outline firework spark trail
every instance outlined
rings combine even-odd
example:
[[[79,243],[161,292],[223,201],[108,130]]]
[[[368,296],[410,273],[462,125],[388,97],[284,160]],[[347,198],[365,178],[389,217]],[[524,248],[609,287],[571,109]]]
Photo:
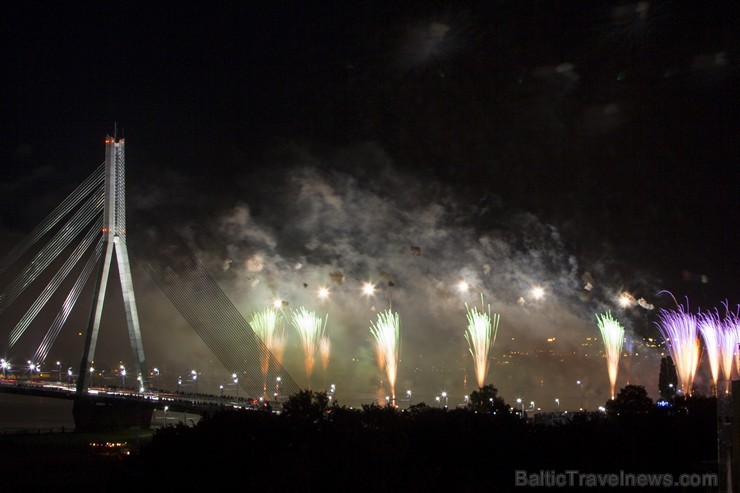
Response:
[[[487,312],[482,310],[480,311],[475,307],[469,308],[466,302],[467,318],[468,324],[465,335],[469,345],[469,350],[473,359],[476,377],[479,388],[484,386],[488,369],[488,354],[495,341],[499,323],[499,315],[494,313],[491,317],[490,309],[490,305],[487,306]],[[483,308],[483,297],[481,294],[481,303]]]
[[[736,328],[727,320],[722,325],[719,337],[721,368],[725,380],[730,381],[732,376],[733,362],[735,358],[738,336]]]
[[[727,380],[731,380],[731,375],[732,367],[730,362],[734,359],[737,373],[740,373],[740,354],[737,349],[740,342],[740,304],[735,313],[729,311],[729,306],[725,304],[727,314],[723,322],[723,333],[726,340],[723,344],[723,365],[725,368],[725,376]]]
[[[322,365],[323,369],[326,370],[328,366],[330,356],[331,348],[331,341],[328,336],[325,336],[320,339],[319,344],[319,352],[321,357]]]
[[[605,348],[605,352],[607,359],[607,365],[611,389],[611,398],[614,400],[619,361],[624,340],[625,329],[617,320],[613,318],[610,312],[602,314],[596,314],[597,323],[601,333]]]
[[[679,310],[675,311],[662,309],[659,314],[659,320],[656,324],[670,351],[676,366],[681,388],[686,395],[691,395],[694,378],[697,370],[699,359],[699,343],[696,317],[685,311],[680,305]]]
[[[278,363],[282,363],[285,346],[285,338],[284,329],[281,323],[281,316],[279,312],[273,308],[269,308],[264,310],[253,313],[249,323],[253,330],[260,338]],[[263,376],[265,376],[269,367],[269,354],[262,354],[260,357],[260,365]]]
[[[324,335],[326,324],[328,317],[324,318],[317,316],[314,311],[309,311],[302,307],[292,313],[292,324],[298,331],[303,349],[306,375],[310,382],[315,364],[315,358],[319,349],[320,341]]]
[[[723,337],[723,327],[718,315],[709,313],[699,314],[697,321],[699,330],[705,343],[705,350],[709,364],[712,377],[716,389],[718,382],[720,368],[721,346],[721,340]]]
[[[399,350],[399,337],[400,319],[398,313],[395,313],[390,310],[386,310],[378,314],[378,321],[375,323],[371,323],[370,331],[375,338],[375,347],[378,364],[380,369],[386,371],[387,376],[391,389],[392,402],[395,402],[395,385],[397,373]]]

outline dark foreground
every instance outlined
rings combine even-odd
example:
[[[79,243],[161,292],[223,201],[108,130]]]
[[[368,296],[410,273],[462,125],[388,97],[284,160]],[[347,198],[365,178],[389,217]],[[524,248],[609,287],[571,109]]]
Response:
[[[102,438],[75,434],[0,436],[0,459],[4,473],[2,491],[17,491],[42,488],[52,491],[218,491],[231,486],[237,491],[525,491],[530,488],[515,487],[516,471],[527,471],[527,475],[572,470],[582,473],[672,473],[676,478],[683,473],[716,473],[716,432],[714,399],[696,399],[668,410],[653,408],[648,413],[614,416],[598,413],[581,414],[567,424],[549,425],[531,423],[510,412],[477,412],[466,409],[445,411],[420,405],[404,412],[384,407],[370,406],[360,410],[324,406],[311,400],[295,404],[280,415],[268,412],[224,412],[204,419],[195,428],[171,427],[158,431],[148,440],[146,435],[131,433],[128,439],[132,455],[92,451],[88,443]],[[659,491],[717,491],[717,487],[664,488]],[[650,491],[654,488],[606,488],[610,491]],[[584,487],[582,491],[598,491],[602,488]]]

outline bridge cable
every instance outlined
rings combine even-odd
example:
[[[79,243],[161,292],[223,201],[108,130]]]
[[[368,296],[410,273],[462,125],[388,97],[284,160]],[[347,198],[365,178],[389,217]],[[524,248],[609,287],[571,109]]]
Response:
[[[97,188],[104,182],[105,172],[104,162],[71,193],[39,224],[14,247],[0,262],[0,274],[4,271],[24,254],[32,246],[42,237],[55,227],[60,220],[66,216]]]

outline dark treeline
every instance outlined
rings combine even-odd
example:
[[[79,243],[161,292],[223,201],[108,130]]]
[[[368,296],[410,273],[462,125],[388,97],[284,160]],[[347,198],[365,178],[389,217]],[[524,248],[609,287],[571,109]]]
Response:
[[[328,404],[325,394],[303,391],[287,400],[283,413],[225,411],[206,417],[194,428],[170,427],[158,431],[149,445],[144,447],[133,478],[146,478],[147,484],[166,490],[234,485],[241,491],[260,489],[290,491],[508,491],[513,489],[516,469],[530,472],[576,470],[587,473],[695,473],[716,472],[717,443],[716,428],[716,401],[712,398],[678,399],[671,408],[643,407],[633,399],[611,405],[605,413],[578,413],[566,422],[542,424],[521,418],[499,399],[474,402],[466,409],[445,410],[420,404],[402,412],[391,407],[365,406],[359,411]]]

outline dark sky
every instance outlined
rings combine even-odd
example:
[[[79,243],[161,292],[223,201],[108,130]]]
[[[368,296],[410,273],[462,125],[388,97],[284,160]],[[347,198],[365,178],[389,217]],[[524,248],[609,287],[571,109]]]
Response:
[[[443,283],[469,278],[503,316],[501,331],[549,332],[517,311],[516,299],[537,282],[559,293],[557,312],[592,326],[588,313],[613,307],[614,295],[625,289],[662,307],[661,289],[690,297],[691,306],[714,307],[727,298],[733,307],[740,299],[737,253],[740,72],[738,68],[740,17],[736,1],[704,2],[386,2],[212,2],[194,7],[186,2],[97,2],[83,7],[55,2],[17,2],[2,9],[0,157],[5,172],[0,181],[0,224],[5,252],[103,160],[103,139],[116,121],[126,138],[131,208],[146,195],[185,235],[245,313],[259,306],[260,296],[299,296],[302,284],[320,285],[331,271],[343,271],[347,280],[392,279],[409,323],[433,327],[441,316],[413,299],[411,286],[426,285],[439,297]],[[418,353],[447,341],[446,328],[431,328]],[[626,326],[640,336],[650,332],[638,315],[624,314]],[[361,315],[345,306],[336,319],[342,328]],[[583,293],[586,272],[594,279],[595,290]],[[421,261],[408,254],[410,246],[420,246]],[[458,351],[462,365],[466,348],[463,339]],[[433,296],[420,288],[416,296]]]

